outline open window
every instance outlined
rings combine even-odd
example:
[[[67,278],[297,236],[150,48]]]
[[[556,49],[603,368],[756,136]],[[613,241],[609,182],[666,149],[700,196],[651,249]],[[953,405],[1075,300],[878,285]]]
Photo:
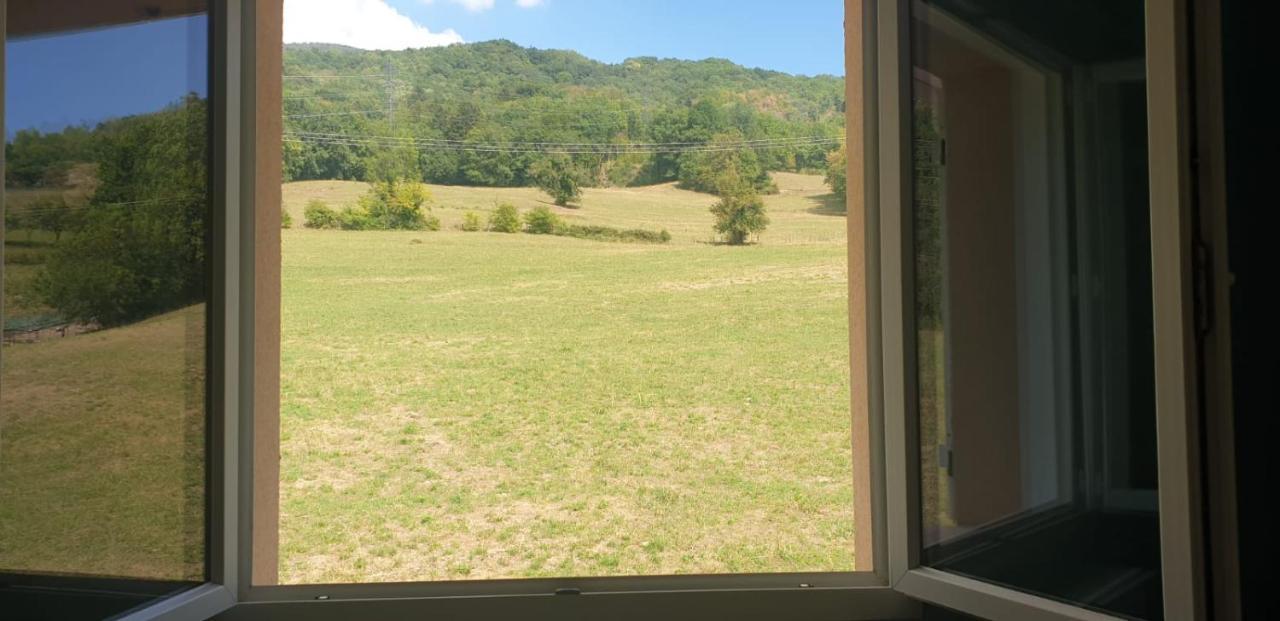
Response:
[[[896,47],[882,45],[881,101],[882,139],[901,144],[901,164],[881,159],[881,181],[902,191],[880,196],[885,236],[901,236],[902,259],[888,258],[884,279],[901,285],[907,458],[917,489],[907,492],[915,522],[908,551],[919,566],[897,582],[901,590],[950,607],[991,616],[1053,613],[1070,618],[1098,613],[1136,618],[1162,618],[1165,611],[1193,606],[1193,591],[1168,592],[1190,569],[1170,562],[1168,524],[1195,511],[1168,501],[1185,493],[1186,476],[1168,476],[1177,455],[1160,435],[1193,419],[1185,402],[1168,399],[1185,388],[1183,375],[1164,372],[1157,356],[1187,337],[1163,323],[1166,311],[1182,307],[1180,289],[1167,281],[1181,266],[1160,261],[1162,243],[1186,252],[1187,246],[1167,228],[1177,224],[1179,210],[1161,202],[1180,182],[1154,150],[1171,147],[1161,137],[1181,131],[1163,115],[1180,93],[1164,91],[1169,50],[1159,46],[1175,34],[1164,10],[1139,2],[1009,4],[937,1],[905,3],[881,19]],[[886,386],[899,381],[886,366]]]
[[[6,618],[152,618],[164,615],[210,616],[232,605],[222,554],[214,542],[222,540],[222,413],[223,271],[217,263],[225,246],[225,194],[216,186],[226,167],[215,159],[227,151],[217,128],[225,127],[223,75],[227,21],[220,7],[198,0],[151,2],[13,2],[0,2],[4,153],[3,166],[3,348],[0,352],[0,608]]]
[[[1198,317],[1192,295],[1186,2],[831,1],[822,29],[844,20],[843,79],[642,58],[599,68],[583,58],[500,43],[395,54],[308,43],[281,47],[284,2],[0,2],[3,48],[4,349],[0,350],[0,598],[63,616],[243,620],[282,618],[711,618],[916,619],[922,602],[992,619],[1204,618],[1197,422]],[[590,4],[636,34],[648,26],[645,3]],[[771,33],[786,50],[817,48],[817,36],[780,19]],[[762,204],[772,228],[711,228],[717,212],[750,216]],[[719,184],[727,171],[759,186],[699,194],[688,187]],[[529,22],[550,2],[494,2]],[[434,197],[430,212],[398,209],[429,204],[403,171],[416,171]],[[724,19],[680,25],[735,23],[734,3],[711,3]],[[393,31],[449,44],[448,30]],[[843,201],[828,191],[843,163]],[[436,2],[439,11],[491,4]],[[686,92],[655,90],[668,79]]]

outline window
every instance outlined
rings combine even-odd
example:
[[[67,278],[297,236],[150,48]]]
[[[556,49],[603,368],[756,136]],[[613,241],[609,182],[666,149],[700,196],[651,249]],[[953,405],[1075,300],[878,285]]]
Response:
[[[4,75],[3,316],[4,340],[0,365],[0,606],[19,615],[38,609],[64,618],[107,616],[203,583],[209,578],[206,431],[208,427],[211,260],[209,19],[204,2],[172,2],[146,16],[112,9],[51,14],[46,3],[9,1]]]
[[[503,1],[479,17],[447,3],[399,9],[431,30],[410,42],[368,38],[363,31],[380,27],[366,14],[286,3],[283,70],[284,161],[281,322],[279,580],[282,584],[443,581],[590,576],[846,573],[856,568],[855,522],[855,476],[850,401],[842,2],[811,3],[782,24],[725,3],[682,7],[674,25],[675,3],[550,4],[524,7]],[[801,36],[813,43],[803,54],[790,46]],[[329,31],[327,22],[350,19],[351,28]],[[462,37],[516,39],[460,43]]]
[[[924,564],[1123,614],[1149,619],[1161,610],[1149,198],[1142,2],[1047,5],[1028,12],[936,1],[916,6],[912,20],[914,76],[912,102],[916,325],[921,455]]]
[[[77,262],[58,286],[93,285],[56,308],[87,308],[140,267],[152,278],[52,331],[28,330],[0,349],[0,608],[9,616],[197,620],[400,618],[918,618],[922,601],[985,618],[1094,619],[1206,616],[1198,428],[1201,351],[1230,336],[1193,301],[1191,184],[1192,126],[1191,81],[1185,4],[846,2],[843,85],[788,63],[833,62],[820,48],[839,14],[802,29],[810,5],[768,9],[768,37],[744,27],[743,3],[688,3],[653,36],[653,8],[626,3],[588,15],[627,25],[574,31],[574,46],[670,38],[730,60],[612,59],[528,49],[530,42],[436,45],[490,37],[502,12],[512,27],[559,33],[553,2],[427,3],[452,21],[423,23],[422,2],[372,0],[327,22],[283,21],[283,1],[99,3],[0,1],[0,133],[4,133],[4,324],[42,311],[14,290],[56,292],[45,273],[85,242],[104,241],[104,261]],[[20,137],[30,118],[69,109],[94,113]],[[174,185],[201,189],[176,212],[157,207]],[[343,47],[306,40],[310,33],[376,34]],[[191,225],[162,244],[118,244],[169,231],[170,217]],[[52,80],[39,68],[61,57],[82,80]],[[174,284],[172,270],[206,277],[203,297]],[[718,97],[660,97],[666,79]],[[764,60],[745,61],[724,38],[748,39]],[[86,43],[125,30],[171,37],[123,37],[91,50]],[[677,535],[717,533],[720,541],[654,538],[666,525]],[[28,48],[69,43],[76,54],[23,55]],[[47,213],[95,212],[60,229]],[[558,558],[524,558],[535,536]],[[129,113],[107,104],[165,95]],[[671,176],[659,188],[637,179],[659,168]],[[120,210],[131,187],[148,210]],[[1222,170],[1209,147],[1198,152],[1206,171]],[[174,120],[204,104],[204,123]],[[847,208],[822,194],[845,187]],[[147,262],[119,261],[160,245]],[[708,122],[724,132],[681,135]],[[152,330],[158,340],[109,338]],[[150,56],[122,54],[144,41]]]

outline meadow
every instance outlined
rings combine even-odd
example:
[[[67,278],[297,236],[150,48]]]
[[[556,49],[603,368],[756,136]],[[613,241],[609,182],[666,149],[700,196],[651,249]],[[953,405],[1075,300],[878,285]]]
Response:
[[[301,228],[303,205],[316,198],[338,207],[354,203],[366,184],[320,180],[287,184],[282,191],[296,227],[283,232],[283,318],[280,572],[283,583],[373,582],[566,576],[851,570],[854,560],[848,378],[845,220],[818,176],[776,173],[781,193],[765,198],[773,224],[753,246],[731,247],[712,243],[710,196],[666,186],[586,190],[581,209],[553,208],[569,223],[671,231],[668,245],[615,243],[560,237],[459,231],[466,212],[488,213],[501,200],[526,211],[549,202],[534,189],[431,187],[441,232],[320,231]],[[202,309],[198,306],[106,331],[5,346],[0,447],[0,565],[10,570],[71,571],[177,579],[200,576]],[[51,240],[18,231],[9,236],[5,285],[15,286],[38,269],[21,257],[43,253]],[[10,317],[41,316],[46,309],[6,294]]]
[[[554,209],[570,223],[671,231],[671,244],[651,245],[456,230],[466,211],[489,212],[501,200],[525,210],[549,204],[538,190],[431,186],[439,232],[353,232],[302,230],[302,208],[314,198],[338,207],[355,202],[365,183],[316,180],[285,185],[283,198],[296,226],[283,232],[281,580],[286,583],[483,579],[553,576],[852,570],[852,494],[848,378],[845,220],[818,176],[778,173],[779,194],[765,199],[773,224],[755,246],[731,247],[712,243],[711,197],[671,186],[586,190],[580,209]]]

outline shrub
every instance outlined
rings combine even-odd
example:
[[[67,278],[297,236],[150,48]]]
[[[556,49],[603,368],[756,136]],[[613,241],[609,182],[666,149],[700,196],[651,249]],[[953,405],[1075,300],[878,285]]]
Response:
[[[423,222],[423,228],[428,231],[439,231],[441,228],[441,222],[439,218],[433,215],[425,215]]]
[[[521,226],[521,219],[518,210],[513,205],[506,203],[498,205],[494,213],[490,215],[489,224],[490,231],[505,233],[516,233],[520,232]]]
[[[369,222],[368,228],[380,230],[419,230],[428,229],[424,207],[430,202],[430,195],[424,185],[418,182],[399,179],[390,179],[373,183],[369,191],[359,199],[359,206],[367,215]]]
[[[763,202],[759,195],[750,191],[737,191],[724,197],[710,208],[716,219],[714,227],[716,232],[726,236],[730,245],[743,245],[751,234],[757,234],[764,231],[770,223]]]
[[[562,226],[561,219],[547,207],[538,207],[525,214],[526,232],[533,234],[551,235],[556,233]]]
[[[325,203],[318,199],[313,199],[309,201],[304,209],[304,225],[306,228],[319,229],[327,229],[336,228],[338,224],[338,214]]]
[[[291,214],[285,209],[281,209],[281,223],[282,229],[291,229],[293,225],[293,220]]]
[[[572,225],[566,225],[559,228],[555,234],[564,236],[597,241],[649,243],[668,243],[672,237],[669,232],[665,230],[655,232],[641,229],[620,229],[604,226]]]
[[[463,222],[460,227],[462,231],[469,232],[477,232],[482,230],[484,226],[481,218],[478,213],[469,211],[464,214]]]
[[[337,228],[350,231],[369,230],[375,228],[374,223],[366,210],[347,207],[337,214],[335,221]]]
[[[841,145],[839,149],[827,154],[827,166],[825,174],[825,181],[835,195],[841,198],[846,197],[847,183],[847,157],[845,146]]]

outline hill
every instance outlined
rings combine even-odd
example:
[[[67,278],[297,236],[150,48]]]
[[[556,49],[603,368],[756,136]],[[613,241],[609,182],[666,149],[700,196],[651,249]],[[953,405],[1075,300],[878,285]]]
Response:
[[[331,45],[290,45],[285,48],[286,175],[291,179],[369,179],[389,167],[420,174],[425,181],[455,185],[530,186],[529,167],[550,153],[571,158],[589,186],[632,185],[677,180],[689,151],[708,144],[737,145],[749,150],[766,171],[812,171],[820,169],[843,133],[844,83],[840,76],[809,77],[743,67],[721,59],[690,61],[645,57],[608,65],[571,51],[524,48],[506,40],[403,51],[368,51]]]

